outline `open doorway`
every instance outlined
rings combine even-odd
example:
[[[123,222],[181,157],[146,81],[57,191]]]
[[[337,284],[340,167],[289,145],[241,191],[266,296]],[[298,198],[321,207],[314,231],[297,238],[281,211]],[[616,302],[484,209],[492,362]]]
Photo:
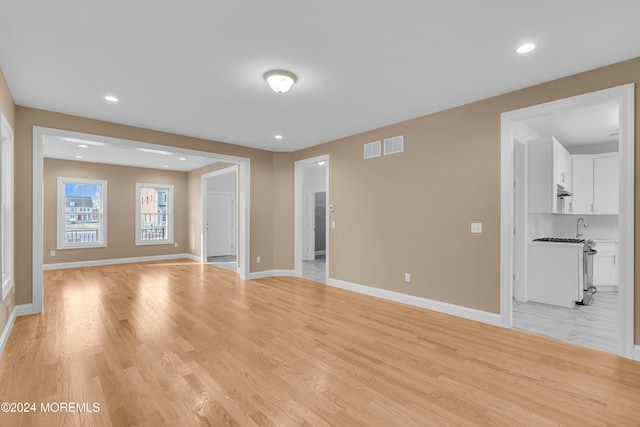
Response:
[[[627,85],[502,114],[501,314],[502,325],[633,358],[633,157],[634,146],[633,123],[633,85]],[[587,252],[587,246],[601,251],[597,257]],[[599,288],[594,298],[586,290]]]
[[[238,245],[238,229],[237,225],[238,217],[238,167],[236,165],[204,175],[202,179],[203,184],[202,188],[204,204],[203,205],[204,211],[202,228],[205,232],[203,242],[207,263],[236,272],[238,271],[237,249]]]
[[[296,237],[295,254],[295,268],[297,276],[320,282],[325,284],[328,277],[328,225],[327,221],[328,181],[328,172],[329,160],[327,155],[299,161],[295,165],[295,233]]]

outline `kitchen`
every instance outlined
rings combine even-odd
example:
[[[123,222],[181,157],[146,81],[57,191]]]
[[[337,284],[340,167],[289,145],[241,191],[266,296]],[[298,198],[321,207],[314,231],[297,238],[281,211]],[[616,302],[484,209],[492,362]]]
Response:
[[[618,270],[619,208],[618,103],[605,103],[534,118],[519,123],[528,131],[524,160],[525,198],[523,235],[527,243],[522,259],[525,280],[514,280],[513,324],[514,328],[614,353],[618,350]]]

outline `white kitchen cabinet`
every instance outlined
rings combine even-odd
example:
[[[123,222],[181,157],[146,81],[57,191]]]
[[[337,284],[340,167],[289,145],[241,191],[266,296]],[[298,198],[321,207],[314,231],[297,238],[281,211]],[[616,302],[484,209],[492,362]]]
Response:
[[[597,252],[593,257],[593,284],[601,290],[614,287],[618,287],[617,243],[608,241],[604,242],[596,240],[595,248]]]
[[[573,156],[572,185],[573,195],[571,203],[572,213],[577,214],[618,214],[619,188],[619,166],[617,152],[598,155],[585,155]]]
[[[526,290],[527,300],[570,308],[574,307],[576,301],[581,301],[583,297],[582,281],[583,273],[583,245],[570,243],[529,242],[527,256],[527,277]]]
[[[593,196],[594,182],[593,157],[573,157],[573,196],[571,201],[572,205],[572,213],[579,214],[593,214]]]
[[[554,137],[543,137],[527,141],[527,153],[528,173],[527,177],[528,195],[528,212],[533,213],[564,213],[562,207],[567,205],[558,202],[557,191],[558,185],[562,185],[567,190],[567,185],[572,180],[571,176],[570,154]]]
[[[594,214],[618,214],[619,210],[619,165],[617,156],[607,156],[605,157],[597,157],[593,159],[594,171],[594,187],[593,192]]]

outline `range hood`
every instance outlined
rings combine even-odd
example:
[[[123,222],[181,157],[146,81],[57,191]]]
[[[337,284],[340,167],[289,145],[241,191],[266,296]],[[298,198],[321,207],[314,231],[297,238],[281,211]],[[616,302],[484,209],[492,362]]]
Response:
[[[574,194],[564,189],[564,186],[563,186],[559,184],[557,186],[557,196],[558,198],[562,198],[570,196],[574,196],[572,195]]]

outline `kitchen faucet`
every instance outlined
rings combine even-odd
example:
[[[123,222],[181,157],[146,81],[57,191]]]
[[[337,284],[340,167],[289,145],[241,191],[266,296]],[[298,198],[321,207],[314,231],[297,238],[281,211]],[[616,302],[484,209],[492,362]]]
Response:
[[[580,217],[577,221],[576,230],[576,238],[578,238],[582,237],[582,233],[579,230],[579,225],[580,221],[582,221],[584,226],[584,228],[588,228],[588,225],[584,219],[585,218]]]

